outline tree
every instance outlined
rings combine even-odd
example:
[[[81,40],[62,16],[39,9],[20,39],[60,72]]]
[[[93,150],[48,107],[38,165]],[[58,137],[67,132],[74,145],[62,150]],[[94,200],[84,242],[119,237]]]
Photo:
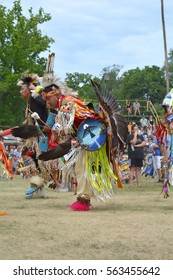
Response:
[[[101,74],[100,73],[102,85],[106,87],[108,91],[113,93],[114,94],[118,93],[119,88],[120,86],[121,78],[119,77],[122,66],[117,65],[113,64],[114,65],[103,68]]]
[[[123,72],[121,83],[121,93],[122,99],[128,99],[133,100],[137,98],[142,100],[149,99],[154,103],[161,103],[163,99],[163,93],[165,93],[165,80],[164,73],[163,69],[159,68],[158,66],[154,66],[150,67],[149,66],[145,66],[142,70],[138,68],[130,70],[124,73]]]
[[[28,11],[29,13],[29,18],[26,18],[22,13],[22,8],[19,0],[13,1],[13,6],[11,10],[7,10],[4,6],[0,5],[0,46],[1,50],[0,55],[0,117],[0,124],[8,126],[18,124],[23,121],[21,112],[23,112],[25,105],[19,94],[19,89],[16,85],[18,79],[24,71],[28,70],[32,73],[37,73],[44,74],[46,63],[46,58],[40,56],[41,53],[50,49],[50,45],[55,41],[47,36],[43,36],[38,26],[52,19],[51,18],[50,14],[45,13],[41,7],[35,16],[31,7]]]
[[[92,75],[87,73],[87,74],[75,72],[76,73],[66,73],[65,84],[66,82],[67,86],[73,89],[78,92],[79,97],[84,99],[85,100],[89,100],[96,99],[95,91],[94,90],[91,84]]]

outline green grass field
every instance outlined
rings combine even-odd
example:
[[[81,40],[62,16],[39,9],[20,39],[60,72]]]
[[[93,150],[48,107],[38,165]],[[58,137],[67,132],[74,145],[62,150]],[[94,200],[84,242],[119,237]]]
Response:
[[[161,193],[162,185],[155,183],[156,179],[142,177],[142,182],[143,188],[137,188],[135,181],[133,188],[128,188],[125,184],[123,189],[118,189],[115,198],[104,203],[99,203],[92,199],[93,210],[86,212],[80,212],[68,211],[67,207],[77,199],[72,192],[59,192],[46,189],[47,199],[41,199],[25,200],[25,192],[29,186],[29,180],[16,176],[12,181],[8,180],[0,179],[0,212],[5,211],[7,216],[0,216],[0,259],[3,260],[47,260],[128,260],[152,260],[156,259],[167,260],[173,260],[173,192],[168,199],[164,199]]]

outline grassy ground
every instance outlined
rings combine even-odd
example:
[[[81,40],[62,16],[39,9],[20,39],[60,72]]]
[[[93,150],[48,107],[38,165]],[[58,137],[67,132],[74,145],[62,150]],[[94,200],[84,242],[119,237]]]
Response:
[[[29,180],[23,180],[20,176],[16,176],[12,181],[0,179],[0,211],[7,211],[7,216],[0,216],[0,260],[23,260],[34,259],[41,260],[45,259],[50,260],[112,260],[142,260],[140,259],[152,260],[156,259],[169,260],[173,260],[173,192],[170,198],[166,199],[160,194],[162,185],[155,183],[156,179],[142,177],[142,182],[143,188],[137,188],[134,182],[134,187],[129,188],[125,185],[122,191],[117,188],[117,193],[114,199],[102,204],[92,200],[93,210],[86,212],[78,212],[68,211],[67,207],[77,199],[72,192],[68,192],[62,193],[46,189],[47,199],[24,200],[24,194],[29,186]]]

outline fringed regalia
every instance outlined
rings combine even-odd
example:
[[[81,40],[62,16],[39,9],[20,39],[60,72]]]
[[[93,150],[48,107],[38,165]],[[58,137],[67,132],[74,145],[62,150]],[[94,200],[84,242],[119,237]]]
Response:
[[[111,167],[116,165],[115,159],[111,155],[110,135],[113,134],[118,143],[119,147],[123,149],[127,138],[127,125],[123,118],[119,113],[117,103],[114,97],[106,92],[102,92],[101,86],[92,80],[92,84],[95,90],[100,103],[101,110],[101,114],[96,114],[94,109],[77,97],[71,96],[60,95],[58,105],[57,103],[58,111],[55,126],[57,126],[57,132],[61,137],[62,145],[61,143],[53,149],[40,155],[38,159],[45,161],[49,161],[52,159],[59,158],[58,168],[62,170],[63,177],[61,181],[65,182],[65,178],[71,174],[72,176],[76,176],[77,182],[77,201],[70,206],[70,209],[80,211],[88,211],[91,207],[90,200],[92,196],[101,201],[112,198],[115,194],[115,183],[118,179],[120,182],[119,174]],[[51,98],[57,91],[46,94],[45,97]],[[75,148],[68,144],[73,141],[77,143]],[[82,139],[79,139],[79,132],[81,128],[83,134]],[[104,132],[106,135],[105,140],[100,145],[100,140],[104,138]],[[63,152],[63,143],[67,149],[63,156]],[[90,143],[85,143],[84,139],[89,139]],[[105,128],[105,132],[102,128],[102,124]],[[91,149],[95,145],[98,147]],[[94,125],[90,120],[93,120]]]

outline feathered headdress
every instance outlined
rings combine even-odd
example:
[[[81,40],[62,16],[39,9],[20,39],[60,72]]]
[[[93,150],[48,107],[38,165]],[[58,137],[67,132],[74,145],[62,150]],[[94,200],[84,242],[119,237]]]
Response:
[[[47,63],[46,68],[46,72],[43,76],[41,84],[44,89],[49,87],[53,87],[53,86],[57,87],[61,90],[61,94],[67,96],[67,95],[76,96],[78,95],[77,91],[75,91],[67,86],[64,82],[62,82],[60,78],[54,75],[54,69],[55,53],[50,53],[52,54],[49,54]]]
[[[54,65],[55,57],[55,53],[50,53],[52,54],[49,54],[46,67],[46,72],[43,76],[42,80],[42,84],[43,88],[54,86],[55,86],[61,89],[61,92],[63,92],[64,86],[62,82],[61,83],[60,78],[56,77],[54,74]]]
[[[27,84],[29,85],[31,83],[35,85],[36,86],[41,84],[42,78],[43,77],[41,77],[37,74],[33,73],[29,73],[28,69],[27,71],[24,72],[21,77],[17,82],[17,85],[20,86],[23,84]]]

